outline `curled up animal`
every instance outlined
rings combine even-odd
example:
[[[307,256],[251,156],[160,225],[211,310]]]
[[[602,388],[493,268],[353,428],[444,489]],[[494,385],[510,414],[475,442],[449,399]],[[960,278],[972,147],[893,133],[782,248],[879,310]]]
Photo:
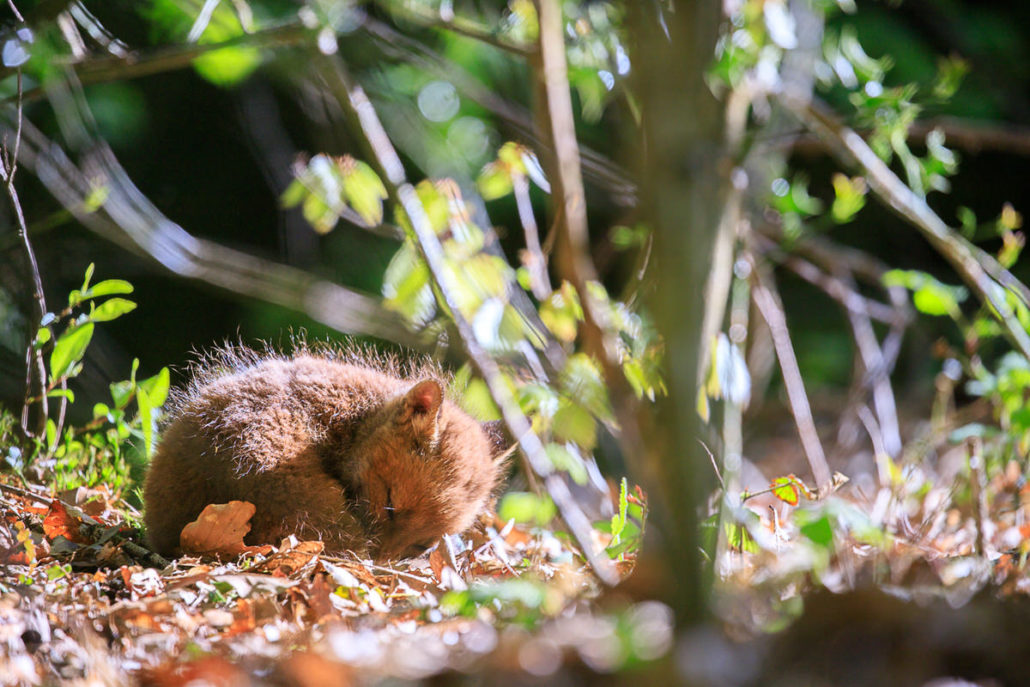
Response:
[[[247,544],[277,544],[287,535],[323,540],[327,551],[353,551],[384,559],[419,553],[445,533],[463,533],[492,501],[501,481],[502,466],[497,447],[482,425],[445,397],[445,379],[437,367],[426,363],[405,367],[388,358],[353,349],[301,348],[289,355],[232,346],[205,357],[195,368],[189,386],[178,393],[144,485],[145,519],[150,543],[159,553],[176,554],[181,530],[209,504],[239,500],[252,502],[256,508]]]

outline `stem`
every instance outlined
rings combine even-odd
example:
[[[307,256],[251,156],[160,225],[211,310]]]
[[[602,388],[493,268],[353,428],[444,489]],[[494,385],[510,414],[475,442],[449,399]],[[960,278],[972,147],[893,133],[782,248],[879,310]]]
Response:
[[[827,489],[833,481],[812,415],[810,406],[781,304],[771,285],[765,283],[759,272],[755,267],[753,258],[749,258],[753,282],[752,295],[756,306],[769,327],[780,365],[784,383],[803,447],[819,490]]]
[[[539,233],[530,201],[528,181],[524,175],[515,172],[512,176],[513,187],[518,213],[526,238],[526,250],[523,260],[529,273],[531,288],[535,297],[541,301],[549,297],[552,291],[547,271],[547,261],[540,244]]]

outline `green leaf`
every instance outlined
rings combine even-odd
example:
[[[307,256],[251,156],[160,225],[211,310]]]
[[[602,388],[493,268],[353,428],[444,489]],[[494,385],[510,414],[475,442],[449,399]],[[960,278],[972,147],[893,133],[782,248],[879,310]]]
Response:
[[[91,340],[95,328],[92,322],[67,330],[57,339],[50,358],[51,384],[68,375],[73,364],[81,360]]]
[[[108,279],[100,282],[91,288],[83,290],[83,298],[96,298],[111,295],[120,295],[129,294],[134,291],[134,287],[128,281],[117,279]]]
[[[383,200],[387,198],[387,191],[382,181],[373,169],[367,163],[349,158],[345,158],[341,163],[341,169],[343,184],[343,197],[348,204],[353,209],[371,226],[377,226],[382,223],[383,215]]]
[[[149,400],[154,408],[160,408],[165,402],[168,395],[170,384],[170,375],[168,367],[163,367],[157,374],[138,383],[139,387],[146,391]]]
[[[575,452],[568,447],[553,443],[549,443],[545,448],[545,452],[552,465],[557,469],[566,472],[579,484],[585,484],[588,479],[586,468],[581,457]]]
[[[799,490],[791,477],[778,477],[771,483],[772,492],[776,497],[788,504],[794,506],[798,505],[800,498]]]
[[[548,495],[538,495],[528,492],[509,492],[503,497],[497,511],[501,520],[508,521],[513,519],[518,523],[527,523],[542,527],[546,526],[557,514],[556,507]]]
[[[501,413],[493,399],[485,382],[481,379],[476,378],[469,381],[461,396],[461,407],[483,423],[502,419]]]
[[[843,224],[851,221],[856,213],[865,205],[866,184],[862,177],[849,178],[841,173],[835,173],[832,179],[835,195],[831,208],[831,215],[836,223]]]
[[[504,197],[512,193],[513,185],[508,169],[503,165],[495,161],[484,166],[477,180],[477,186],[484,200],[489,201]]]
[[[300,179],[294,179],[280,196],[280,203],[282,207],[288,209],[297,206],[308,195],[309,191]]]
[[[237,84],[245,79],[260,66],[262,59],[261,51],[253,47],[241,46],[230,46],[209,52],[195,59],[193,65],[198,74],[211,83],[218,86],[227,87]]]
[[[53,389],[47,393],[47,396],[51,398],[65,398],[70,403],[74,403],[75,397],[73,391],[69,389]]]
[[[593,416],[584,408],[577,403],[563,398],[553,419],[552,428],[555,438],[564,441],[572,441],[589,452],[596,446],[596,422]]]
[[[89,288],[89,284],[95,270],[95,263],[91,262],[88,266],[85,272],[84,281],[80,290],[80,291],[85,292]]]
[[[135,309],[138,306],[134,302],[126,299],[115,297],[105,301],[95,308],[88,318],[92,321],[97,322],[111,321]]]
[[[34,343],[35,350],[40,350],[44,345],[50,341],[52,337],[52,333],[48,327],[41,327],[38,331]]]
[[[93,418],[98,419],[107,416],[110,412],[110,408],[106,404],[102,403],[96,403],[93,408]]]
[[[959,304],[968,297],[968,290],[961,286],[951,286],[943,283],[926,273],[914,270],[890,270],[883,276],[883,283],[887,286],[903,286],[913,292],[913,303],[917,309],[925,314],[937,316],[946,315],[957,317],[960,313]]]
[[[152,456],[154,443],[154,428],[153,406],[146,391],[141,387],[137,387],[136,393],[144,441],[145,453],[148,458]]]
[[[135,388],[134,382],[127,380],[113,383],[109,386],[114,404],[116,408],[124,408],[131,399]]]

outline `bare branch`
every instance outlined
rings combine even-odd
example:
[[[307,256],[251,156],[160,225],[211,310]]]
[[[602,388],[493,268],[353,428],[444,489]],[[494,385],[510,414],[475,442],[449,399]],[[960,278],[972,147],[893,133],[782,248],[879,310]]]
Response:
[[[393,14],[426,27],[445,29],[455,33],[522,57],[527,57],[535,52],[535,48],[512,40],[487,26],[474,20],[451,13],[446,15],[438,11],[432,11],[422,3],[398,2],[387,0],[380,0],[380,4],[388,8]]]
[[[1030,156],[1030,128],[1006,123],[970,121],[952,117],[937,117],[916,121],[908,128],[907,137],[909,141],[923,141],[930,132],[938,129],[944,134],[947,145],[972,153],[984,151],[1000,152],[1012,155]],[[817,136],[794,132],[756,141],[755,151],[767,151],[772,149],[791,150],[804,153],[817,153],[826,149],[825,143]]]
[[[218,49],[243,46],[257,48],[269,48],[299,44],[312,39],[313,32],[297,22],[289,22],[253,33],[240,35],[217,43],[173,45],[154,49],[146,52],[133,52],[122,57],[114,56],[86,60],[69,64],[79,82],[84,85],[137,78],[189,67],[196,58]],[[30,102],[46,95],[40,86],[26,91],[25,100]],[[0,80],[14,71],[0,67]]]
[[[103,237],[135,252],[152,258],[174,273],[253,298],[257,298],[305,313],[313,319],[342,332],[369,334],[420,348],[425,343],[409,331],[398,316],[384,308],[377,298],[328,282],[302,270],[251,255],[194,237],[162,214],[134,185],[111,151],[102,142],[95,142],[80,170],[61,149],[26,122],[26,135],[21,158],[61,204],[83,224]],[[108,195],[102,207],[95,212],[87,212],[85,200],[93,191],[96,179],[106,184]]]
[[[752,296],[756,306],[769,327],[777,354],[785,386],[802,444],[818,487],[822,490],[832,484],[832,478],[811,412],[809,403],[781,303],[772,286],[766,283],[759,270],[755,269],[754,259],[749,257],[752,279]]]
[[[523,174],[515,173],[512,178],[513,188],[518,213],[526,239],[526,247],[522,261],[529,273],[531,287],[534,295],[538,300],[542,301],[551,295],[552,290],[547,270],[547,260],[540,244],[538,227],[534,216],[529,194],[529,186],[527,178]]]

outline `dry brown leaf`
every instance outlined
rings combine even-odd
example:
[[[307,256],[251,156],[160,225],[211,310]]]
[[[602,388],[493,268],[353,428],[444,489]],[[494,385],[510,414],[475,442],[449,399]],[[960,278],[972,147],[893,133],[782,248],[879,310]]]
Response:
[[[44,534],[51,541],[58,536],[62,536],[70,541],[81,544],[89,544],[88,540],[81,536],[79,529],[82,522],[71,516],[60,501],[54,500],[51,505],[43,523]]]
[[[226,633],[227,636],[233,636],[254,630],[256,626],[256,621],[253,602],[247,599],[239,599],[236,607],[233,611],[233,621]]]
[[[328,579],[328,574],[316,574],[307,587],[307,601],[311,614],[311,622],[318,623],[338,615],[330,597],[334,590]]]
[[[251,529],[250,520],[256,511],[256,507],[252,503],[245,501],[231,501],[226,504],[211,504],[206,507],[197,519],[184,527],[180,535],[180,546],[183,552],[188,553],[215,555],[221,554],[235,556],[241,553],[262,550],[266,547],[247,547],[242,540]]]
[[[437,548],[432,551],[429,557],[429,563],[434,575],[434,580],[438,583],[440,582],[443,569],[446,565],[446,561],[443,553],[442,552],[443,542],[441,541],[437,547]]]
[[[279,576],[289,576],[304,567],[323,551],[325,545],[320,541],[303,541],[288,549],[281,551],[267,560],[260,568],[263,572],[269,572]]]

